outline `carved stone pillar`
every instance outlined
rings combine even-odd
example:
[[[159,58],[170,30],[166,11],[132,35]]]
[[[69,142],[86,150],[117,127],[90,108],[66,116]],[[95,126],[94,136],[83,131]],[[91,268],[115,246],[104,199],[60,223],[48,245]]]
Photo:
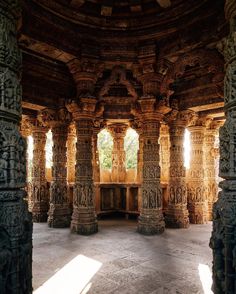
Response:
[[[74,124],[73,124],[69,126],[67,144],[67,179],[69,184],[75,182],[75,173],[76,155],[76,130]]]
[[[94,122],[96,103],[96,99],[92,98],[80,98],[80,102],[74,102],[74,101],[67,105],[68,110],[71,112],[75,121],[77,138],[76,153],[76,170],[73,203],[73,211],[71,225],[71,231],[80,234],[87,235],[98,232],[98,225],[95,211],[94,192],[93,169],[92,163],[93,155],[93,150],[92,146]]]
[[[141,183],[143,178],[142,174],[143,166],[143,146],[142,131],[143,133],[142,126],[142,122],[137,119],[134,120],[130,122],[130,127],[134,129],[138,134],[139,138],[139,148],[137,152],[137,171],[136,182]]]
[[[126,176],[126,172],[125,159],[126,157],[124,147],[124,137],[125,137],[128,126],[124,124],[120,123],[116,123],[108,126],[108,129],[113,137],[113,141],[112,162],[112,169],[111,176],[112,182],[125,182]]]
[[[170,156],[170,152],[169,129],[168,125],[162,124],[160,130],[160,158],[161,176],[161,182],[166,183],[168,183],[169,179],[169,172]]]
[[[236,2],[233,0],[227,0],[225,6],[226,19],[230,21],[230,33],[228,37],[224,39],[221,45],[226,63],[226,71],[224,88],[225,92],[224,98],[225,104],[225,112],[226,120],[224,124],[220,129],[220,175],[224,180],[220,184],[222,191],[219,192],[219,197],[217,201],[213,206],[213,230],[210,245],[213,250],[213,289],[214,293],[236,293],[236,285],[235,281],[236,271],[236,189],[236,170],[235,166],[236,158],[236,75]]]
[[[0,90],[1,95],[0,102],[0,257],[0,294],[32,293],[32,223],[31,214],[28,213],[25,188],[26,184],[26,143],[19,131],[19,127],[21,116],[21,83],[20,85],[21,53],[17,44],[17,23],[20,18],[20,9],[18,1],[5,0],[0,2]]]
[[[69,112],[64,108],[58,109],[45,109],[41,111],[38,117],[41,122],[45,125],[51,128],[52,133],[53,145],[53,151],[52,180],[50,188],[50,205],[48,215],[48,226],[56,228],[69,227],[70,223],[70,217],[69,198],[67,182],[67,169],[66,165],[67,161],[67,150],[66,146],[68,131],[68,126],[71,120],[71,116]]]
[[[186,110],[177,113],[175,120],[170,122],[170,160],[169,175],[168,198],[168,205],[166,213],[166,225],[173,228],[188,228],[189,224],[189,214],[187,208],[187,190],[186,173],[186,169],[184,165],[184,139],[185,129],[194,115],[193,111]]]
[[[204,189],[204,176],[203,153],[203,146],[205,127],[200,120],[192,126],[188,128],[190,132],[191,149],[190,168],[188,172],[188,206],[190,223],[197,224],[203,224],[207,223],[208,219],[208,209],[207,200],[205,196]]]
[[[103,128],[104,124],[103,120],[99,119],[98,119],[94,121],[93,136],[92,142],[93,150],[93,178],[95,183],[99,184],[100,182],[100,164],[99,160],[98,141],[98,135],[102,128]]]
[[[155,98],[145,97],[139,100],[139,109],[133,114],[137,115],[142,123],[143,133],[142,132],[143,147],[143,172],[142,195],[142,202],[140,215],[138,223],[138,232],[144,234],[150,235],[151,234],[158,234],[163,232],[165,225],[162,210],[162,192],[160,182],[160,170],[159,161],[160,161],[158,140],[159,140],[160,121],[163,116]]]
[[[216,157],[214,145],[216,137],[218,130],[214,124],[215,123],[211,123],[208,127],[205,132],[204,141],[204,149],[203,147],[204,153],[204,180],[205,198],[207,199],[208,205],[208,220],[212,221],[213,208],[213,204],[216,202],[217,198],[217,190],[218,190],[216,178],[216,172],[215,159]]]
[[[32,209],[32,168],[29,163],[29,162],[28,143],[29,139],[28,137],[30,136],[32,132],[31,127],[29,120],[30,119],[26,116],[22,116],[21,124],[20,127],[20,131],[22,135],[26,140],[26,186],[27,196],[28,208],[31,213]]]
[[[49,190],[47,185],[46,176],[46,156],[45,152],[46,138],[46,134],[49,128],[44,127],[36,118],[32,127],[32,134],[34,142],[33,157],[32,180],[32,202],[33,202],[32,206],[33,222],[46,222],[48,215],[47,216],[49,205]]]

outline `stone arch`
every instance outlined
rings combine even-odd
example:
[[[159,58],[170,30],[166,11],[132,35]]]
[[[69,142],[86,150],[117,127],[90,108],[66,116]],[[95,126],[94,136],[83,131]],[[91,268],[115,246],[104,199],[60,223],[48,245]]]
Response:
[[[220,54],[216,50],[204,49],[200,49],[185,54],[180,56],[169,68],[162,82],[161,86],[160,91],[162,95],[169,98],[174,92],[170,89],[170,85],[178,78],[183,76],[187,66],[193,66],[198,64],[201,66],[206,66],[209,74],[210,72],[213,74],[212,81],[216,86],[219,92],[219,96],[220,94],[223,98],[223,90],[224,68],[224,61]]]

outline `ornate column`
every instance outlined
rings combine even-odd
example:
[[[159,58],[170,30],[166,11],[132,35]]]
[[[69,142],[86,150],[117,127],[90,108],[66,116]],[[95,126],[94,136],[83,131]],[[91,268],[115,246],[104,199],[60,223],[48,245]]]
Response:
[[[98,184],[100,183],[100,164],[99,160],[98,141],[98,135],[101,130],[104,126],[104,122],[103,119],[95,119],[94,123],[93,134],[92,142],[93,150],[93,178],[95,183]]]
[[[93,165],[92,167],[93,152],[92,143],[93,137],[94,117],[95,119],[96,102],[97,102],[95,98],[83,98],[81,97],[79,102],[72,101],[67,107],[72,114],[75,121],[77,138],[76,153],[76,170],[73,203],[73,211],[71,225],[71,231],[83,235],[87,235],[98,232],[97,220],[95,211],[94,194]]]
[[[207,199],[208,205],[208,220],[212,221],[213,208],[213,204],[216,202],[217,198],[217,190],[218,190],[216,178],[216,169],[215,162],[216,154],[214,145],[217,133],[218,133],[217,123],[213,122],[209,124],[209,125],[206,129],[204,139],[204,149],[203,147],[204,153],[204,180],[205,198]]]
[[[142,174],[143,166],[143,146],[142,131],[143,133],[142,127],[142,123],[140,120],[136,119],[134,119],[134,120],[130,122],[130,127],[134,129],[138,134],[139,138],[139,148],[137,152],[137,173],[136,182],[141,183],[143,178]],[[136,115],[136,112],[133,108],[132,111],[134,111],[134,115]]]
[[[74,124],[71,124],[69,127],[68,131],[67,146],[67,180],[69,184],[72,183],[74,183],[75,179],[75,173],[76,155],[76,129]]]
[[[48,215],[47,216],[49,205],[49,190],[47,185],[46,176],[45,171],[46,173],[46,156],[45,152],[46,138],[46,134],[49,129],[45,127],[36,119],[34,119],[32,127],[32,134],[34,142],[33,157],[32,180],[32,213],[34,222],[46,222]]]
[[[166,213],[166,225],[173,228],[189,228],[189,214],[187,208],[187,190],[186,173],[186,169],[184,166],[184,136],[186,127],[194,116],[194,112],[189,110],[185,110],[177,113],[173,121],[170,121],[170,160],[169,175],[168,198],[168,205]]]
[[[68,227],[70,224],[70,216],[69,199],[67,181],[67,169],[66,165],[67,161],[67,150],[66,146],[68,131],[68,126],[71,121],[71,117],[70,113],[64,107],[57,109],[46,109],[42,110],[38,116],[38,119],[45,125],[51,128],[52,133],[53,145],[53,151],[52,180],[50,188],[50,196],[48,216],[48,226],[56,228]]]
[[[21,86],[20,82],[21,70],[21,53],[17,44],[17,23],[20,18],[20,9],[18,1],[4,0],[0,0],[0,85],[1,90],[0,107],[0,294],[32,293],[32,223],[31,214],[28,213],[25,188],[26,184],[26,143],[19,131],[19,127],[21,116]]]
[[[126,157],[124,147],[124,138],[126,134],[128,127],[126,124],[119,123],[115,123],[108,126],[108,129],[113,137],[113,141],[112,162],[112,169],[111,176],[112,182],[125,182],[126,176],[126,172],[125,159]]]
[[[168,125],[164,124],[161,124],[160,133],[160,158],[161,176],[161,182],[166,183],[168,183],[169,179],[169,172],[170,156],[170,152],[169,129]]]
[[[224,94],[226,122],[220,129],[220,176],[223,180],[220,184],[222,191],[219,192],[219,197],[217,201],[213,206],[213,229],[210,246],[213,250],[213,289],[214,293],[236,293],[236,287],[235,279],[236,273],[236,188],[236,170],[235,166],[236,158],[236,75],[236,2],[233,0],[227,0],[225,6],[226,19],[230,22],[230,35],[221,43],[221,48],[225,58],[226,66],[225,85],[224,83],[225,95]]]
[[[21,124],[20,127],[20,131],[22,135],[26,140],[26,188],[27,194],[28,208],[31,213],[32,210],[32,168],[29,163],[28,143],[29,138],[28,138],[31,134],[32,133],[30,121],[30,118],[26,116],[22,116]]]
[[[160,169],[159,162],[160,160],[158,139],[159,141],[160,122],[163,117],[162,109],[156,99],[157,98],[144,97],[139,100],[139,108],[134,113],[142,123],[142,127],[143,131],[142,135],[143,145],[143,172],[142,195],[142,200],[141,211],[138,223],[138,232],[140,233],[149,235],[163,233],[165,225],[162,210],[162,192],[160,182]]]
[[[193,125],[188,128],[190,132],[191,149],[190,168],[188,172],[188,206],[190,223],[197,224],[203,224],[207,223],[208,219],[208,208],[206,196],[204,192],[204,177],[203,154],[203,145],[204,135],[205,129],[204,120],[198,119]]]

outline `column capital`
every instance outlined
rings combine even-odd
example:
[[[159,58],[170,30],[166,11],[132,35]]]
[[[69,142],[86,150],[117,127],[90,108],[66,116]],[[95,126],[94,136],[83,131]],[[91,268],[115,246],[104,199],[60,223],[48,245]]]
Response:
[[[160,136],[169,136],[169,128],[168,124],[166,124],[162,123],[160,127]]]
[[[75,58],[67,64],[76,84],[77,90],[77,98],[80,98],[85,97],[90,98],[94,97],[94,94],[95,86],[97,79],[101,74],[103,71],[103,65],[98,59],[92,58],[80,58],[82,59]]]
[[[47,133],[49,129],[49,128],[43,125],[42,122],[39,121],[37,117],[24,116],[24,123],[26,124],[28,129],[30,130],[31,134],[33,134],[35,132],[40,132]]]
[[[21,121],[20,127],[21,135],[22,133],[23,137],[27,137],[31,135],[32,133],[32,123],[31,125],[32,118],[28,117],[30,116],[23,115]]]
[[[70,101],[66,104],[66,109],[67,107],[68,111],[72,113],[72,116],[75,121],[82,119],[89,119],[94,121],[97,118],[102,116],[104,109],[104,105],[99,103],[97,103],[97,99],[92,97],[90,98],[80,98],[79,101],[74,100]]]
[[[67,125],[71,122],[71,115],[67,110],[66,108],[62,107],[63,108],[56,109],[46,108],[40,111],[37,118],[38,118],[38,121],[44,126],[53,128]]]
[[[212,120],[206,127],[205,134],[207,135],[211,135],[216,136],[219,131],[220,127],[223,126],[224,122],[225,121],[216,121]]]
[[[112,135],[116,137],[124,138],[126,134],[126,132],[129,126],[127,124],[123,123],[113,123],[108,125],[108,130],[111,134]]]
[[[189,125],[188,128],[190,131],[195,130],[199,130],[204,129],[211,123],[212,119],[208,117],[204,116],[205,117],[197,115],[196,115]]]
[[[166,120],[169,124],[169,125],[182,127],[186,127],[190,125],[195,122],[197,118],[197,114],[193,111],[188,109],[187,110],[177,111],[179,110],[174,110],[166,116]]]
[[[144,122],[156,120],[154,121],[161,121],[166,113],[168,113],[171,109],[168,105],[167,101],[164,99],[157,99],[156,97],[152,96],[143,96],[138,100],[137,104],[133,105],[132,112],[133,116],[137,118]]]
[[[76,127],[74,123],[71,123],[68,128],[68,136],[76,137]]]
[[[107,123],[106,120],[105,120],[102,118],[96,118],[94,121],[94,125],[93,132],[94,130],[94,135],[97,135],[102,129],[106,127]]]

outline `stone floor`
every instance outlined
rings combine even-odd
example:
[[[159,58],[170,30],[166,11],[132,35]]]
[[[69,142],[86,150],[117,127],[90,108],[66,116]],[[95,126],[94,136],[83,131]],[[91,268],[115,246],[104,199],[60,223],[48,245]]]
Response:
[[[99,233],[92,236],[71,235],[69,229],[54,229],[48,228],[47,224],[34,224],[34,230],[33,281],[35,294],[71,294],[88,293],[95,294],[99,293],[108,294],[156,293],[160,294],[169,293],[189,294],[196,293],[210,293],[211,273],[211,252],[208,246],[212,224],[204,225],[191,225],[190,229],[167,229],[162,235],[149,237],[141,235],[136,232],[136,222],[124,220],[104,220],[99,222]]]

